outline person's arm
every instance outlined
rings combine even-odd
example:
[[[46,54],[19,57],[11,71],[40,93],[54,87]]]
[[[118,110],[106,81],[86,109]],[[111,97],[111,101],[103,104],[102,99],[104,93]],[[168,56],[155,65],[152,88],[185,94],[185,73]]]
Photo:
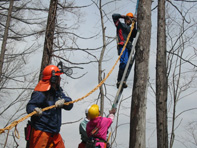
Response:
[[[73,100],[69,97],[67,97],[62,91],[62,99],[66,100],[65,101],[65,102],[69,102]],[[64,105],[63,108],[66,110],[71,110],[73,108],[73,104],[72,103],[68,105]]]
[[[36,107],[37,108],[41,108],[41,104],[44,102],[45,98],[44,94],[42,92],[38,92],[36,91],[32,93],[31,99],[28,103],[26,107],[26,111],[28,114],[34,111]]]
[[[112,120],[112,123],[115,117],[116,109],[114,107],[113,109],[109,111],[108,119],[109,118],[113,119]]]
[[[85,140],[89,139],[88,138],[86,131],[86,124],[83,122],[80,123],[79,131],[81,135],[81,139],[85,141]]]
[[[117,26],[120,21],[118,20],[121,18],[125,18],[126,16],[125,15],[117,14],[113,14],[112,17],[113,20],[115,25]]]
[[[132,31],[130,39],[132,40],[132,38],[135,38],[137,33],[137,27],[135,26],[137,26],[135,22],[134,26],[133,31]]]

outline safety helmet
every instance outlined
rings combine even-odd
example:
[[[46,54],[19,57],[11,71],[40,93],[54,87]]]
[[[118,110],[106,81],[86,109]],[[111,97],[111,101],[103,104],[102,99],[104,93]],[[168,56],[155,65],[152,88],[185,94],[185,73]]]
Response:
[[[133,13],[130,12],[125,15],[128,16],[132,18],[133,18]]]
[[[34,91],[48,91],[51,87],[51,83],[57,82],[57,80],[56,76],[61,76],[59,75],[63,74],[57,66],[51,65],[49,65],[45,67],[42,73],[43,74],[42,79],[42,81],[41,79],[35,88]]]
[[[88,110],[89,110],[91,106],[88,106],[85,110],[85,114],[88,114]]]
[[[95,104],[94,104],[89,108],[88,113],[88,115],[90,119],[93,119],[99,116],[99,106]]]
[[[42,79],[43,80],[47,80],[51,79],[52,75],[55,76],[59,76],[64,73],[60,72],[60,70],[57,66],[53,65],[49,65],[45,67],[42,73],[43,74]]]

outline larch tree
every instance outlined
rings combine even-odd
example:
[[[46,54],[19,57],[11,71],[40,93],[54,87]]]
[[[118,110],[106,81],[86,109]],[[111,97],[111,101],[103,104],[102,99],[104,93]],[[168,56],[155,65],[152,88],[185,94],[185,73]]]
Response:
[[[136,54],[134,74],[134,79],[133,90],[131,106],[130,121],[130,137],[129,148],[146,148],[146,113],[147,93],[147,89],[149,73],[149,53],[150,49],[151,29],[151,6],[152,0],[139,0],[139,4],[137,14],[137,27],[140,31],[140,33],[136,47]]]
[[[157,148],[168,148],[168,130],[167,109],[167,91],[168,87],[167,80],[167,75],[166,56],[166,30],[165,11],[165,4],[166,0],[158,0],[158,11],[157,40],[157,49],[156,68],[156,115],[157,123],[156,121],[157,127]]]
[[[56,18],[57,8],[58,0],[51,0],[50,2],[50,6],[49,8],[47,24],[46,29],[44,45],[43,54],[42,58],[40,74],[39,78],[40,80],[42,76],[42,72],[43,70],[46,66],[51,64],[52,60],[53,46],[54,34],[55,30]]]
[[[102,5],[102,0],[100,0],[97,2],[92,1],[98,9],[100,14],[101,25],[102,35],[103,44],[101,48],[101,51],[100,56],[98,60],[98,83],[100,83],[103,79],[103,71],[102,66],[104,55],[106,48],[106,38],[104,22],[103,9],[102,7],[103,3]],[[105,96],[103,87],[104,85],[103,83],[99,88],[100,92],[99,90],[99,97],[98,97],[100,100],[100,115],[103,116],[104,110],[104,98]]]
[[[7,18],[5,28],[3,39],[1,48],[0,61],[0,83],[2,79],[3,66],[6,49],[6,46],[8,35],[9,28],[11,19],[12,10],[13,8],[14,0],[11,0],[9,6]]]

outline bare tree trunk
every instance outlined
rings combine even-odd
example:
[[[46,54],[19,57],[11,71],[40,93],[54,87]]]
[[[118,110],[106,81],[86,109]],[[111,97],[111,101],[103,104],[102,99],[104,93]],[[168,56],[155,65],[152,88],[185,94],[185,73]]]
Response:
[[[151,4],[152,0],[139,0],[138,14],[137,19],[138,17],[137,25],[138,23],[138,29],[140,30],[140,34],[138,40],[136,48],[135,70],[134,79],[133,89],[132,100],[131,110],[130,125],[130,139],[129,148],[146,148],[146,114],[147,92],[147,83],[149,75],[148,76],[149,58],[150,45],[151,33]]]
[[[42,60],[40,74],[39,78],[40,80],[42,76],[42,72],[45,67],[46,66],[50,64],[51,64],[53,49],[53,43],[55,27],[56,16],[57,6],[58,0],[51,0],[50,3],[50,5],[48,17],[47,26],[46,30],[45,37],[44,47]]]
[[[8,32],[10,24],[11,18],[12,9],[13,9],[14,0],[11,0],[10,3],[8,13],[6,24],[3,38],[1,50],[0,61],[0,83],[2,79],[3,68],[4,58],[6,50],[7,39],[8,37]]]
[[[100,55],[99,64],[98,69],[99,67],[98,78],[99,84],[102,80],[102,63],[104,54],[106,47],[105,35],[105,31],[103,19],[102,8],[102,0],[100,0],[99,3],[99,8],[101,20],[102,32],[103,38],[102,36],[103,40],[103,47]],[[100,100],[100,115],[103,116],[104,108],[104,96],[103,85],[101,85],[100,90],[100,97],[101,95]]]
[[[156,105],[157,125],[157,148],[168,148],[168,140],[167,113],[167,87],[168,89],[167,80],[167,76],[166,57],[166,31],[165,12],[165,0],[158,0],[158,22],[157,41],[157,50],[156,69]]]

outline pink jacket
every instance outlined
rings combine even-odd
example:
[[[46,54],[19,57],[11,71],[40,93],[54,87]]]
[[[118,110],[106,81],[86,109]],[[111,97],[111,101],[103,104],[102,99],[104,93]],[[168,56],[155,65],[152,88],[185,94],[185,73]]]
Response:
[[[92,131],[95,127],[99,128],[99,129],[98,133],[93,136],[94,137],[96,137],[102,139],[106,141],[107,139],[107,133],[108,129],[111,125],[113,121],[114,117],[114,116],[115,115],[111,114],[107,117],[109,118],[104,117],[100,117],[100,116],[94,119],[91,119],[88,123],[86,129],[86,130],[88,137],[91,137],[91,133]],[[96,146],[100,146],[101,148],[105,148],[105,145],[107,145],[103,142],[98,142],[97,141]]]

